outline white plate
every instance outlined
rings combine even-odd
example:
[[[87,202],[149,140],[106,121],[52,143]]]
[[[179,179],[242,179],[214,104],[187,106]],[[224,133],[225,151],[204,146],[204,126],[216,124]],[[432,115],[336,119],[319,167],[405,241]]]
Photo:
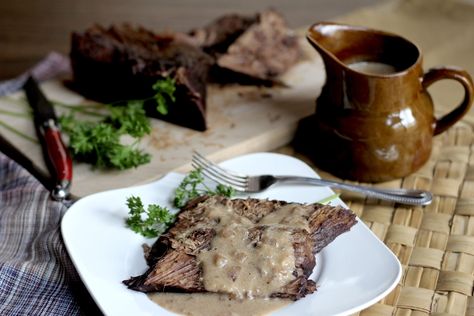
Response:
[[[62,233],[68,251],[83,281],[102,311],[107,315],[175,315],[150,301],[145,294],[127,289],[121,282],[131,276],[142,274],[147,268],[142,251],[142,244],[146,242],[151,244],[154,240],[147,240],[125,227],[124,222],[128,212],[125,202],[128,196],[139,195],[145,204],[154,203],[170,206],[170,197],[184,175],[171,173],[157,181],[146,185],[103,192],[88,196],[75,203],[67,212],[62,221]],[[401,276],[401,265],[393,253],[360,221],[348,232],[343,234],[321,251],[317,256],[317,267],[312,276],[318,286],[318,291],[274,313],[274,315],[344,315],[351,314],[372,305],[390,292],[397,284]],[[264,153],[241,156],[227,161],[221,164],[228,168],[250,174],[267,173],[318,176],[309,166],[297,159],[279,154]],[[262,198],[279,199],[293,202],[312,203],[332,195],[332,191],[326,187],[304,186],[278,186],[252,196]],[[345,205],[338,198],[331,203]]]

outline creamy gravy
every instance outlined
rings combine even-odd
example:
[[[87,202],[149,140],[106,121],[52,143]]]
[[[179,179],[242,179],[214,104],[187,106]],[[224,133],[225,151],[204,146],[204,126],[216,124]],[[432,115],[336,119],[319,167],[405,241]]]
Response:
[[[362,72],[366,73],[383,75],[395,73],[397,69],[393,66],[389,64],[377,62],[373,62],[361,61],[363,62],[358,62],[352,63],[348,65],[351,69]]]
[[[219,223],[215,226],[216,234],[211,243],[211,248],[207,251],[201,251],[197,256],[203,270],[203,282],[206,289],[211,292],[229,293],[239,298],[265,297],[277,291],[294,279],[295,259],[291,235],[291,229],[281,222],[289,216],[276,216],[274,220],[270,219],[266,222],[254,223],[245,217],[240,216],[230,207],[222,205],[215,205],[207,210],[207,216]]]
[[[150,299],[159,305],[173,312],[184,315],[203,316],[228,316],[265,315],[270,313],[291,303],[291,300],[275,299],[264,299],[260,298],[239,300],[235,299],[231,299],[226,295],[207,293],[181,294],[182,293],[153,293],[148,295]]]
[[[303,208],[297,204],[288,204],[284,206],[273,212],[268,214],[259,221],[259,225],[265,224],[269,225],[273,225],[282,227],[299,229],[303,229],[310,232],[309,224],[308,220],[309,214],[308,209]]]
[[[200,205],[203,209],[203,213],[199,215],[199,222],[194,226],[182,232],[177,238],[178,242],[185,244],[190,242],[188,237],[194,230],[212,228],[216,233],[208,250],[203,250],[196,256],[202,269],[202,281],[207,291],[229,294],[201,293],[186,294],[172,293],[154,293],[148,295],[152,300],[163,307],[175,312],[187,315],[263,315],[289,304],[290,300],[269,299],[270,294],[277,292],[285,285],[294,280],[295,258],[292,237],[292,232],[296,229],[309,231],[308,219],[310,210],[303,208],[296,204],[288,204],[265,216],[256,223],[245,217],[238,215],[233,209],[231,205],[225,205],[207,200]]]

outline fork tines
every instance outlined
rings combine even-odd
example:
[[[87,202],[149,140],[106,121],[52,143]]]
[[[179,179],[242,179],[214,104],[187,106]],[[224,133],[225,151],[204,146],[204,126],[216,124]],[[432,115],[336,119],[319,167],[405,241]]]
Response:
[[[192,165],[194,169],[200,169],[203,175],[211,180],[221,184],[229,186],[239,191],[243,191],[246,189],[248,177],[240,175],[225,169],[219,166],[213,162],[209,160],[202,155],[195,151],[192,158]]]

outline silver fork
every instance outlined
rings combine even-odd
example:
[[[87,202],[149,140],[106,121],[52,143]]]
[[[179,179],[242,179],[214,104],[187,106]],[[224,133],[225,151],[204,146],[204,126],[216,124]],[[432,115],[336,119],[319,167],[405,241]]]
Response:
[[[330,180],[315,178],[295,176],[265,175],[258,175],[252,176],[239,174],[225,169],[209,160],[197,152],[193,152],[192,163],[193,168],[201,170],[204,176],[218,183],[229,186],[238,191],[252,193],[260,192],[278,183],[297,184],[305,184],[321,186],[325,186],[358,193],[383,200],[391,201],[403,204],[414,205],[427,205],[431,203],[433,195],[429,192],[421,190],[397,189],[383,189],[345,183]]]

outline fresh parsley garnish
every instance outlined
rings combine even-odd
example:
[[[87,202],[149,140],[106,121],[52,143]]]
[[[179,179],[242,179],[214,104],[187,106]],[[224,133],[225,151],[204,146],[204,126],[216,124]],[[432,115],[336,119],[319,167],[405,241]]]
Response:
[[[183,207],[192,199],[202,195],[220,195],[228,197],[232,197],[235,193],[235,191],[232,187],[219,184],[213,189],[208,186],[204,183],[204,177],[202,174],[201,169],[195,169],[187,174],[175,191],[175,195],[173,201],[174,205],[179,208]]]
[[[140,197],[132,196],[127,199],[127,205],[129,209],[129,216],[126,220],[126,225],[135,232],[140,234],[148,238],[156,237],[164,232],[175,220],[175,215],[170,212],[167,208],[154,204],[149,204],[146,210]]]
[[[128,102],[124,105],[114,106],[108,104],[108,109],[110,114],[101,121],[81,121],[76,119],[73,113],[68,114],[70,115],[60,117],[60,122],[62,129],[69,137],[69,146],[72,155],[75,159],[89,163],[100,168],[107,168],[126,169],[139,166],[150,161],[150,155],[143,152],[138,147],[139,140],[145,135],[150,133],[151,129],[150,120],[146,117],[143,105],[135,101],[133,102]],[[123,144],[121,137],[128,134],[133,140],[130,144]]]
[[[174,94],[176,90],[176,83],[174,79],[168,77],[164,79],[158,81],[151,87],[156,93],[153,98],[157,104],[157,111],[163,115],[168,114],[168,105],[170,100],[173,104],[176,100],[175,96]]]
[[[118,129],[120,133],[132,135],[130,136],[134,137],[139,138],[151,132],[151,127],[150,122],[146,115],[144,108],[144,102],[139,100],[127,101],[126,105],[118,106],[109,106],[110,116],[110,122]]]
[[[127,205],[129,209],[129,216],[126,220],[126,225],[135,232],[149,238],[156,237],[163,233],[175,220],[175,215],[166,208],[155,204],[148,205],[146,210],[140,197],[132,196],[127,199]],[[175,191],[175,195],[173,200],[174,206],[180,208],[186,205],[187,201],[202,195],[222,195],[227,197],[231,197],[235,194],[235,190],[231,187],[219,184],[213,189],[208,186],[204,183],[204,177],[200,169],[196,169],[186,175]]]
[[[75,107],[66,115],[60,116],[60,122],[62,129],[69,137],[69,148],[74,159],[88,163],[98,168],[119,169],[129,169],[150,162],[151,156],[139,148],[139,142],[143,137],[151,132],[151,123],[145,112],[145,103],[151,101],[156,102],[158,112],[164,115],[168,114],[168,105],[176,101],[175,95],[176,84],[174,79],[167,77],[155,82],[152,87],[155,94],[150,98],[139,100],[132,100],[116,102],[111,104],[103,105],[99,112],[91,112],[91,110],[80,107]],[[100,116],[101,120],[90,121],[78,120],[75,113],[79,112],[91,115]],[[129,138],[129,142],[125,143],[122,138]]]

